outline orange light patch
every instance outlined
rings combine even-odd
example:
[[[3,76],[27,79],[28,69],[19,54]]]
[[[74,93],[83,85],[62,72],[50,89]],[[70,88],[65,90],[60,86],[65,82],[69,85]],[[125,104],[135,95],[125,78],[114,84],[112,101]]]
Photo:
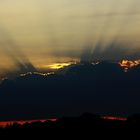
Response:
[[[58,120],[56,119],[48,119],[44,120],[27,120],[13,121],[4,121],[0,122],[0,127],[4,128],[5,127],[8,125],[13,125],[15,123],[19,123],[17,124],[24,125],[26,123],[31,123],[39,121],[41,122],[50,121],[54,122]]]
[[[121,60],[123,61],[119,62],[119,65],[124,68],[124,71],[127,72],[129,68],[135,67],[136,66],[140,64],[140,60],[136,60],[132,61],[133,60],[129,61],[131,60]]]
[[[127,118],[119,117],[109,116],[106,116],[102,117],[103,119],[108,120],[112,120],[125,121],[127,120]]]

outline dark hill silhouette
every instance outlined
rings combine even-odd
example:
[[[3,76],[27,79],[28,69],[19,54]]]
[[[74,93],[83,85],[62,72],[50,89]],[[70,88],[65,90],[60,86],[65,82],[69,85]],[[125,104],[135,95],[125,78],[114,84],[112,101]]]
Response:
[[[140,81],[140,67],[138,66],[129,70],[126,74],[124,71],[119,65],[115,63],[106,62],[102,62],[97,65],[95,65],[88,63],[82,63],[75,65],[73,65],[64,70],[64,74],[62,71],[52,75],[49,75],[46,77],[36,74],[27,75],[22,77],[19,77],[13,80],[5,80],[0,87],[0,120],[19,119],[35,119],[46,118],[55,116],[56,117],[65,116],[78,115],[84,112],[90,112],[102,114],[123,115],[127,115],[135,113],[139,113],[140,109],[140,89],[139,85]]]
[[[55,121],[48,121],[48,120],[41,122],[42,121],[37,121],[29,123],[28,122],[23,124],[15,123],[5,126],[7,127],[0,128],[0,135],[2,131],[3,132],[6,132],[14,134],[18,132],[18,134],[23,134],[21,135],[27,136],[28,134],[32,134],[32,137],[37,135],[41,136],[43,135],[46,139],[49,136],[54,137],[52,136],[57,136],[57,139],[60,135],[62,137],[60,138],[67,136],[75,136],[77,135],[80,139],[84,136],[92,138],[103,136],[105,138],[111,136],[115,137],[125,135],[125,138],[130,135],[133,134],[133,138],[135,136],[133,132],[138,132],[139,135],[140,121],[140,115],[135,115],[131,116],[125,120],[114,119],[110,120],[111,119],[105,119],[99,115],[89,114],[91,113],[86,113],[79,117],[64,117],[60,118]]]

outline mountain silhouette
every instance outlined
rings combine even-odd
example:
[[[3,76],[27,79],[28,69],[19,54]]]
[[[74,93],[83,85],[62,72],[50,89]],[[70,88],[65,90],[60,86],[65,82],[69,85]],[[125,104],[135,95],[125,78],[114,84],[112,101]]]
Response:
[[[129,115],[135,113],[139,113],[140,107],[140,89],[139,85],[140,81],[140,67],[139,65],[134,68],[128,70],[128,72],[124,72],[123,68],[118,65],[119,64],[108,62],[101,62],[96,65],[89,63],[81,63],[74,65],[70,66],[55,73],[45,76],[34,73],[23,76],[20,76],[12,80],[9,79],[4,81],[0,86],[0,120],[19,119],[35,119],[40,118],[68,116],[79,115],[85,112],[90,112],[100,114],[125,115]]]

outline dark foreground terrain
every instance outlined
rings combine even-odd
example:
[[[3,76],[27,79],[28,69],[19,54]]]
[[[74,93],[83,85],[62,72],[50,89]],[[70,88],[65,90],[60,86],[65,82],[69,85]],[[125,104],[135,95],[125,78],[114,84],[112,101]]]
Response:
[[[55,121],[49,121],[43,122],[39,121],[30,123],[26,123],[22,125],[15,123],[11,125],[7,125],[5,128],[1,128],[0,130],[0,134],[5,134],[5,138],[7,136],[18,136],[22,137],[31,135],[33,137],[39,136],[42,139],[50,137],[52,138],[54,137],[61,138],[66,136],[67,138],[70,137],[78,136],[79,138],[84,137],[92,137],[90,138],[97,137],[103,137],[105,138],[109,136],[110,138],[113,134],[114,137],[127,136],[132,135],[130,136],[135,136],[139,135],[140,129],[140,115],[134,115],[130,117],[129,116],[126,120],[116,119],[112,119],[100,117],[99,115],[95,115],[87,113],[86,113],[79,117],[67,117],[61,118]]]

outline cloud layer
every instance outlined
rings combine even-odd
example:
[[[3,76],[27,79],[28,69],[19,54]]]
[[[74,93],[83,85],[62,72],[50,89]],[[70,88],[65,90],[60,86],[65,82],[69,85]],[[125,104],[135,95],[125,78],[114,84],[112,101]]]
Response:
[[[101,0],[70,0],[72,1],[66,0],[46,0],[28,0],[23,1],[15,0],[12,1],[8,0],[0,1],[0,19],[1,17],[0,26],[1,33],[0,38],[0,50],[5,50],[0,52],[0,56],[1,61],[6,61],[7,63],[0,64],[1,69],[5,68],[10,69],[10,68],[14,69],[15,65],[13,62],[19,64],[25,65],[25,63],[30,64],[35,67],[40,67],[45,64],[54,63],[60,61],[62,62],[72,60],[79,60],[82,56],[88,52],[83,52],[89,50],[89,45],[91,50],[90,54],[94,54],[94,58],[103,59],[117,59],[126,57],[134,58],[139,56],[135,53],[140,51],[140,45],[139,38],[140,32],[139,28],[140,20],[139,0],[105,0],[107,1]],[[115,47],[112,47],[112,44],[116,44]]]

